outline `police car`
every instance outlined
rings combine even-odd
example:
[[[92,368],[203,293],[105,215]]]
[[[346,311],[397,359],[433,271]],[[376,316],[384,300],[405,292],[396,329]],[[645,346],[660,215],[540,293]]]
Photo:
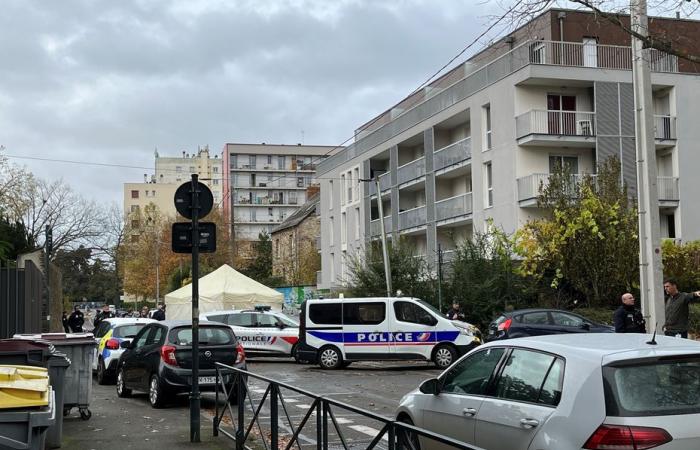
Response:
[[[93,332],[97,345],[94,356],[92,366],[93,371],[96,371],[98,384],[104,385],[113,382],[115,379],[117,364],[120,357],[124,350],[120,347],[121,341],[129,341],[146,325],[155,321],[151,319],[141,318],[109,318],[102,321]]]
[[[257,306],[252,310],[232,310],[212,311],[200,315],[200,320],[205,320],[224,323],[231,327],[242,345],[246,353],[259,356],[293,356],[297,360],[296,353],[297,343],[299,339],[299,325],[297,321],[277,311],[272,311],[269,306]]]

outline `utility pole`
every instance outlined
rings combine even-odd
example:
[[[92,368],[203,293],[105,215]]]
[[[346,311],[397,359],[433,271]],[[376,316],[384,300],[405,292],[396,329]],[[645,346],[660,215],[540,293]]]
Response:
[[[382,251],[384,264],[387,293],[387,297],[392,297],[391,270],[388,253],[383,208],[383,201],[382,203],[380,184],[377,176],[375,176],[374,180],[376,188],[378,208],[380,222],[382,246]]]
[[[52,229],[49,225],[45,225],[45,277],[46,287],[47,309],[47,313],[46,317],[47,323],[47,331],[51,333],[51,298],[50,275],[50,256],[52,252],[53,242],[52,233]]]
[[[191,236],[192,248],[192,359],[192,384],[190,396],[190,442],[196,443],[200,442],[200,408],[199,371],[199,260],[199,245],[200,241],[199,230],[199,211],[200,213],[198,178],[198,174],[192,174],[191,178],[192,194],[192,232]]]
[[[636,147],[637,155],[637,175],[639,222],[640,270],[640,290],[642,311],[649,324],[657,331],[662,331],[665,320],[660,242],[660,221],[658,205],[657,175],[653,120],[653,109],[650,68],[650,49],[644,47],[644,41],[632,36]],[[647,0],[630,0],[631,20],[632,30],[642,36],[648,36]]]
[[[442,277],[443,254],[440,243],[438,243],[438,308],[440,312],[443,312],[442,307],[442,281],[443,275]]]

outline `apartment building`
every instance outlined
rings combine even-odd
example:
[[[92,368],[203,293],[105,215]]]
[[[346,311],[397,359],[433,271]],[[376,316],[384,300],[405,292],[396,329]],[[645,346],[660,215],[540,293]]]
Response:
[[[319,164],[322,264],[320,289],[342,285],[347,279],[345,257],[380,236],[379,205],[383,208],[385,229],[390,238],[400,236],[414,244],[418,253],[434,264],[439,243],[445,253],[448,260],[460,242],[485,229],[490,219],[508,232],[547,213],[536,206],[539,189],[557,165],[566,165],[573,174],[595,174],[597,162],[614,155],[621,161],[623,178],[633,193],[636,189],[634,102],[632,83],[632,58],[629,36],[593,14],[553,8],[356,130],[355,142],[341,152]],[[659,204],[662,236],[687,240],[700,239],[700,205],[694,180],[700,167],[700,127],[695,125],[700,114],[699,69],[670,55],[651,50]],[[649,27],[683,37],[695,54],[700,53],[700,22],[686,20],[653,18]],[[380,188],[361,180],[377,177]]]
[[[196,153],[190,154],[183,150],[181,156],[173,157],[164,157],[159,155],[157,150],[155,154],[155,168],[156,180],[158,183],[173,184],[179,185],[191,179],[191,174],[197,173],[201,182],[207,185],[211,190],[214,197],[214,205],[221,205],[223,189],[223,182],[224,174],[222,168],[222,161],[217,154],[210,155],[209,146],[199,147]]]
[[[232,228],[237,254],[244,257],[249,256],[250,244],[258,239],[258,235],[264,231],[269,233],[308,201],[307,188],[312,185],[315,178],[317,164],[340,149],[333,146],[283,145],[227,143],[224,147],[222,160],[229,176],[224,178],[223,191],[227,194],[223,201],[225,217],[232,217]]]

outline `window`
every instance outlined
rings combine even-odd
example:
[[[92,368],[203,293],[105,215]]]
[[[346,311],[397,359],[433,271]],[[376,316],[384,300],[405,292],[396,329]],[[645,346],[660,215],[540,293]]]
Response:
[[[343,174],[342,173],[340,182],[341,184],[341,195],[340,193],[341,200],[341,204],[345,205],[345,197],[343,194],[346,188],[346,184],[345,179],[346,181],[345,174]]]
[[[484,130],[485,130],[483,138],[484,138],[484,142],[483,149],[484,151],[492,149],[492,138],[491,115],[491,111],[490,104],[488,104],[483,107],[483,116]]]
[[[227,345],[234,344],[236,339],[231,328],[220,326],[200,326],[199,333],[199,339],[200,345]],[[169,339],[170,342],[181,346],[189,346],[192,342],[192,328],[176,328],[170,332]]]
[[[137,335],[140,330],[145,327],[145,324],[134,324],[132,325],[127,325],[116,327],[113,332],[112,337],[119,338],[132,338]],[[95,335],[96,338],[100,336]]]
[[[134,228],[139,228],[140,223],[138,219],[136,219],[131,221],[131,227]]]
[[[374,303],[345,303],[343,306],[343,325],[377,325],[383,323],[386,317],[386,305],[384,302]]]
[[[485,190],[485,201],[486,207],[493,207],[493,190],[492,167],[492,162],[484,163]]]
[[[271,168],[272,162],[272,155],[267,155],[267,162],[268,168]]]
[[[309,319],[316,324],[325,324],[338,325],[342,324],[342,303],[317,303],[309,306]]]
[[[219,180],[218,179],[214,179],[212,180],[214,185],[218,185],[219,184]]]
[[[570,327],[580,327],[586,323],[583,319],[574,315],[557,312],[551,312],[552,320],[555,325]]]
[[[443,378],[441,391],[449,393],[475,395],[484,395],[494,370],[504,354],[504,348],[489,348],[489,349],[477,352],[456,364],[449,370]]]
[[[358,201],[360,198],[359,190],[360,184],[359,168],[355,168],[354,170],[353,185],[354,194],[353,194],[355,201]]]
[[[335,255],[334,253],[330,253],[330,262],[331,260],[330,269],[330,275],[331,282],[332,284],[335,280],[335,273],[336,275],[335,268]],[[333,244],[331,240],[331,245]]]
[[[574,156],[569,156],[549,155],[549,170],[550,174],[559,171],[565,171],[570,174],[578,174],[578,157]]]
[[[346,188],[347,192],[347,202],[352,204],[353,200],[353,192],[354,180],[351,171],[347,171],[347,184]]]
[[[303,187],[305,186],[304,181],[304,177],[297,177],[297,187]]]
[[[94,337],[97,338],[101,338],[110,330],[111,326],[112,325],[108,322],[104,322],[100,324],[99,324],[97,328],[94,332]]]
[[[283,170],[285,169],[285,156],[278,156],[278,169]]]
[[[552,370],[556,360],[554,356],[547,354],[528,350],[516,349],[510,354],[495,388],[495,396],[499,398],[532,403],[540,403],[554,406],[558,403],[561,392],[561,366],[556,370]],[[550,374],[554,379],[548,385],[547,391],[543,397],[542,390]]]
[[[256,169],[256,155],[251,155],[249,156],[249,160],[250,168]]]
[[[216,166],[213,167],[213,172],[216,173],[218,173],[219,172],[219,168]]]
[[[354,213],[355,221],[355,239],[358,240],[360,239],[360,208],[358,207],[359,208],[355,208],[355,215]]]
[[[131,198],[134,199],[138,199],[139,197],[139,191],[137,190],[131,190]]]
[[[542,325],[549,325],[549,318],[547,312],[536,312],[532,313],[524,314],[521,318],[520,322],[525,324]]]
[[[151,332],[146,342],[146,345],[149,345],[160,344],[164,336],[164,330],[162,327],[158,326],[154,327],[154,331]]]
[[[148,336],[153,328],[151,327],[144,327],[134,340],[133,344],[133,348],[137,349],[143,347],[146,343]]]
[[[432,316],[429,312],[414,303],[402,301],[394,302],[394,311],[397,321],[417,324],[434,326],[438,323],[436,318]]]
[[[290,191],[288,194],[288,204],[297,204],[297,193],[293,191]]]
[[[333,180],[330,180],[329,183],[329,188],[328,193],[329,197],[329,209],[333,209]]]
[[[250,313],[244,313],[240,314],[229,314],[227,323],[232,326],[251,327],[255,326],[254,314]]]
[[[329,219],[329,231],[328,229],[329,237],[329,241],[331,246],[334,245],[334,219],[335,218],[331,217]]]
[[[195,166],[189,166],[189,171],[191,174],[196,172],[196,170]]]
[[[257,314],[257,326],[260,327],[277,327],[278,323],[277,319],[273,316],[268,314]]]
[[[345,212],[342,212],[341,217],[341,244],[345,245],[347,242],[347,221],[346,217],[347,217]]]

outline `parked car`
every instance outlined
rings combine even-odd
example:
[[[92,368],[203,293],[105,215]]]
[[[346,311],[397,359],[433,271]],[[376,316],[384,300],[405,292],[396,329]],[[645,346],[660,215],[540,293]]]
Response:
[[[700,419],[700,342],[662,336],[653,338],[643,334],[604,335],[600,334],[569,334],[523,338],[518,340],[491,342],[473,350],[436,378],[427,380],[402,399],[396,415],[397,419],[490,450],[572,450],[635,449],[684,450],[700,448],[700,429],[696,425]],[[406,439],[422,448],[441,448],[435,443],[410,434]]]
[[[97,346],[94,351],[92,370],[96,372],[97,383],[102,385],[112,383],[115,378],[117,365],[120,357],[124,351],[121,347],[122,342],[130,342],[144,326],[155,321],[148,319],[126,318],[110,318],[102,321],[93,332]]]
[[[488,330],[487,341],[533,336],[570,333],[614,333],[614,327],[597,323],[572,312],[553,309],[525,309],[504,313],[490,323]]]
[[[190,391],[192,379],[192,326],[190,321],[166,321],[150,323],[140,331],[133,341],[122,345],[125,350],[119,361],[117,376],[117,393],[119,397],[129,397],[133,390],[147,392],[150,404],[155,408],[163,407],[165,403],[173,395]],[[246,369],[245,352],[231,328],[223,324],[210,322],[200,322],[199,337],[199,385],[202,392],[216,390],[216,374],[215,363],[219,362],[241,369]],[[233,371],[224,372],[224,381],[233,390],[234,378]]]
[[[269,306],[257,307],[253,310],[225,310],[208,312],[200,315],[200,319],[223,323],[231,326],[247,354],[258,356],[292,356],[297,359],[296,350],[299,339],[299,322],[277,311],[272,311]]]

